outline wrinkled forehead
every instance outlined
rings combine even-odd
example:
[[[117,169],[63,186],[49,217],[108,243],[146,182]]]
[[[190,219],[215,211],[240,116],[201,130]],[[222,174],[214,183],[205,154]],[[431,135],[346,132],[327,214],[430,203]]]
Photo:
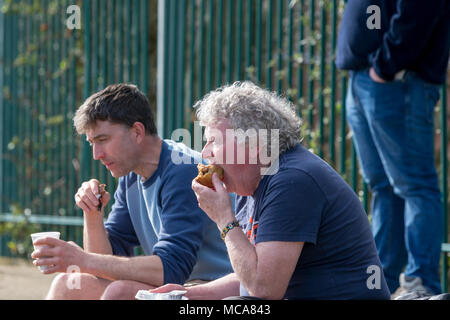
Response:
[[[231,129],[231,125],[229,120],[227,119],[220,119],[220,120],[206,124],[205,129],[205,137],[208,138],[212,136],[217,136],[215,135],[220,134],[225,135],[227,129]]]

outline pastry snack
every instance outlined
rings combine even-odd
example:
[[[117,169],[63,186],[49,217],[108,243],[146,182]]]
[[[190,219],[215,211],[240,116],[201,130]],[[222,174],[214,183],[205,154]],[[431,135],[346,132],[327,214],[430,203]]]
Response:
[[[98,209],[99,212],[102,208],[102,203],[101,199],[103,196],[105,192],[105,190],[106,184],[100,184],[98,188],[99,190],[99,194],[96,195],[96,196],[100,203],[99,204],[97,209]]]
[[[224,173],[223,168],[217,166],[212,164],[208,165],[206,165],[199,163],[197,167],[198,167],[198,176],[194,180],[201,184],[210,188],[213,188],[212,177],[214,172],[217,173],[220,180],[223,180]]]

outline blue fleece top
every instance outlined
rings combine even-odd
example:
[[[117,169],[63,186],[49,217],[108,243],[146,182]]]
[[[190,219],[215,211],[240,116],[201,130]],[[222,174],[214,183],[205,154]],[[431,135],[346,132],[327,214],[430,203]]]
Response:
[[[279,170],[275,175],[264,175],[253,195],[245,197],[238,196],[236,200],[236,217],[252,245],[269,241],[305,242],[300,256],[288,285],[284,299],[390,299],[390,294],[384,276],[367,216],[357,196],[344,180],[324,161],[298,144],[279,157]],[[241,295],[249,294],[241,285]]]
[[[198,172],[197,165],[201,160],[200,154],[179,143],[168,140],[163,140],[158,167],[151,177],[142,182],[142,177],[132,172],[126,176],[119,178],[118,186],[114,196],[115,200],[105,226],[115,255],[132,256],[134,252],[134,248],[140,245],[143,249],[146,255],[157,255],[161,258],[164,270],[164,283],[177,283],[182,284],[191,279],[213,280],[232,272],[225,245],[220,238],[220,233],[217,227],[199,207],[194,193],[190,185]]]
[[[386,80],[392,80],[397,72],[405,69],[414,71],[424,80],[433,83],[439,84],[444,82],[449,57],[450,39],[450,0],[440,0],[426,1],[420,0],[348,0],[341,23],[338,39],[336,64],[339,69],[356,70],[372,67],[380,77]],[[373,15],[373,11],[367,12],[367,8],[372,5],[377,5],[380,9],[381,29],[369,29],[366,24],[368,19]]]

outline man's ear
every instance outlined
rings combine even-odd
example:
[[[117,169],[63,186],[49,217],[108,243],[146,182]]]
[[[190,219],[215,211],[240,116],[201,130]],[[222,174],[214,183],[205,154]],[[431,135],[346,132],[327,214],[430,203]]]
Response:
[[[132,129],[134,133],[134,136],[139,144],[140,143],[141,143],[146,135],[145,126],[140,122],[137,121],[133,124]]]

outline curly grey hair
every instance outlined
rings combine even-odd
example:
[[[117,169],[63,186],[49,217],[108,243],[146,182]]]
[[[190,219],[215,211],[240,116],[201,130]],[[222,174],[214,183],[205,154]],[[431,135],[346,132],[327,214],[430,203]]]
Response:
[[[200,124],[206,126],[217,122],[224,119],[229,119],[233,130],[241,129],[245,131],[251,129],[265,129],[269,132],[273,129],[279,129],[279,155],[292,147],[300,141],[301,129],[302,122],[295,111],[295,106],[287,99],[280,96],[275,92],[271,92],[259,87],[251,82],[248,81],[244,82],[236,82],[231,85],[225,86],[208,93],[203,99],[197,102],[194,106]]]

